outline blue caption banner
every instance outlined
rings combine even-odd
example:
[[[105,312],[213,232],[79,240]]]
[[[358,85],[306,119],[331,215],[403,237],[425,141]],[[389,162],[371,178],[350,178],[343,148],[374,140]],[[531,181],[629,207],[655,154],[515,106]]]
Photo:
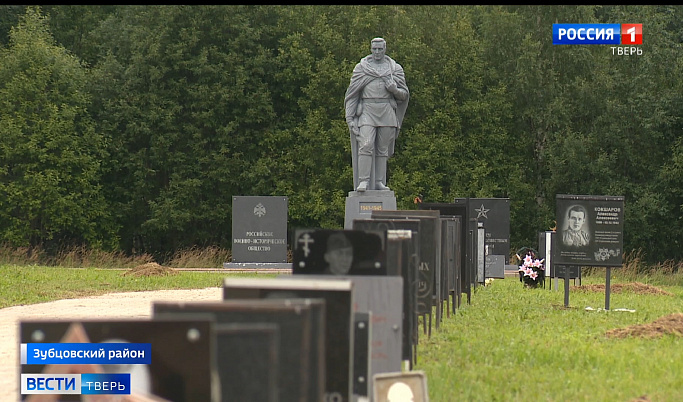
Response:
[[[24,395],[58,395],[71,394],[96,395],[119,394],[127,395],[131,393],[131,388],[130,373],[104,374],[87,373],[81,374],[27,374],[21,373],[21,394]]]
[[[130,377],[130,373],[120,374],[81,374],[81,395],[95,395],[118,394],[131,394]]]
[[[30,343],[21,345],[21,364],[151,364],[151,343]]]
[[[553,45],[619,45],[621,42],[621,29],[620,24],[575,24],[559,23],[553,25]]]

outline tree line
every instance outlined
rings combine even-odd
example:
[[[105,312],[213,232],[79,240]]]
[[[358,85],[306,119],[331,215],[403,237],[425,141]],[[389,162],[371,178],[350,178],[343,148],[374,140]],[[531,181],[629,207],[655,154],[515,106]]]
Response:
[[[643,249],[648,260],[683,259],[683,162],[681,74],[681,6],[350,6],[72,5],[28,6],[0,5],[0,242],[17,247],[43,247],[49,250],[78,245],[101,249],[163,256],[185,247],[231,246],[232,196],[277,195],[289,198],[289,227],[342,228],[346,193],[352,190],[351,154],[342,100],[354,65],[369,52],[372,37],[385,37],[388,54],[403,66],[411,93],[410,105],[389,166],[389,184],[396,193],[399,209],[415,209],[414,198],[421,193],[425,202],[450,202],[459,197],[510,197],[512,248],[536,245],[537,232],[553,227],[556,194],[620,195],[625,197],[624,249]],[[608,46],[553,46],[551,24],[556,23],[643,23],[642,55],[618,55]]]

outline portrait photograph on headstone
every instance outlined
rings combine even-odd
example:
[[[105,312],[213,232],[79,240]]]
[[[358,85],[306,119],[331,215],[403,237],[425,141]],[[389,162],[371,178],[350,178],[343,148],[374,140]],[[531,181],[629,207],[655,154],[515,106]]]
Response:
[[[616,196],[561,195],[556,195],[556,210],[557,236],[555,240],[556,252],[554,256],[554,263],[561,265],[566,264],[593,266],[621,266],[623,254],[624,197]]]
[[[346,275],[386,275],[387,270],[386,263],[386,232],[378,231],[318,229],[296,229],[293,238],[293,253],[292,274],[320,274],[341,276]]]

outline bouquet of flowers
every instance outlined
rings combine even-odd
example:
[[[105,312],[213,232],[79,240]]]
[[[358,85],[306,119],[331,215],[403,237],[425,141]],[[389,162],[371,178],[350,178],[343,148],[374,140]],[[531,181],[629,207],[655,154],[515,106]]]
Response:
[[[533,249],[528,249],[523,259],[518,252],[516,256],[523,264],[519,266],[519,270],[520,281],[524,283],[525,287],[537,287],[539,284],[544,283],[545,277],[544,259],[540,260],[536,258],[536,254]]]

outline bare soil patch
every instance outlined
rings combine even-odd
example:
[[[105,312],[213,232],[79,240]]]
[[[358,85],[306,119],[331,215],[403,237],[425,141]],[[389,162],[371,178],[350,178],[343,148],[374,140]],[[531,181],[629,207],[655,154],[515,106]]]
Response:
[[[683,313],[677,313],[662,317],[650,323],[630,326],[625,328],[612,329],[606,332],[606,336],[612,338],[640,337],[647,338],[654,338],[669,334],[679,336],[683,336]]]
[[[161,266],[160,264],[153,262],[143,264],[135,267],[128,271],[126,271],[121,275],[126,276],[130,275],[135,276],[165,276],[178,274],[178,271],[172,268],[168,267]]]
[[[654,286],[638,282],[632,282],[634,283],[614,284],[610,284],[610,291],[613,293],[620,293],[625,291],[638,294],[652,294],[673,296],[673,294]],[[582,291],[605,292],[605,284],[592,284],[594,285],[571,286],[570,290]]]

